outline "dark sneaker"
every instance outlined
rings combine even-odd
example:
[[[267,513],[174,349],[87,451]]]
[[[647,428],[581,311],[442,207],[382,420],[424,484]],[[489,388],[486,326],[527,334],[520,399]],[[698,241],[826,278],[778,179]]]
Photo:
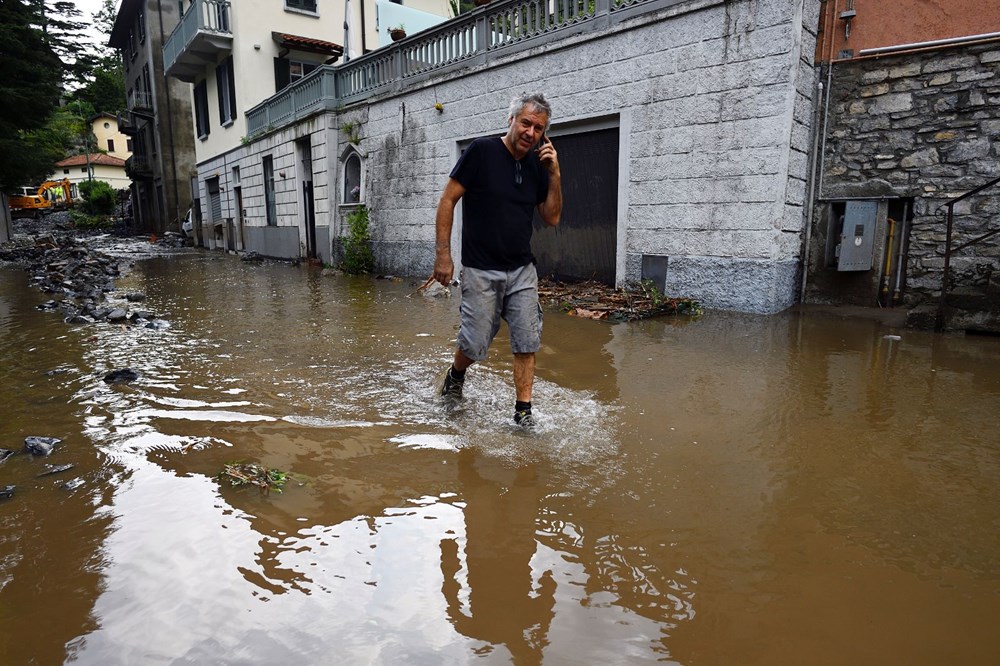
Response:
[[[464,379],[459,380],[452,377],[451,369],[449,369],[446,373],[441,391],[441,395],[446,398],[457,400],[462,398]]]
[[[514,415],[514,422],[519,426],[526,428],[533,428],[537,425],[530,409],[524,410],[516,411]]]

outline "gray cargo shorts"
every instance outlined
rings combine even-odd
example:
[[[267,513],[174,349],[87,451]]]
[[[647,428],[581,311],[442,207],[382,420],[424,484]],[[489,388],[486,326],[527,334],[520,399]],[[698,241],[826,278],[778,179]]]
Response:
[[[466,267],[462,269],[461,289],[460,326],[457,342],[458,348],[465,356],[474,361],[481,361],[486,358],[489,347],[499,330],[501,318],[508,323],[512,353],[533,353],[539,350],[542,325],[542,312],[539,302],[537,288],[538,281],[535,265],[528,265],[509,271],[475,269]]]

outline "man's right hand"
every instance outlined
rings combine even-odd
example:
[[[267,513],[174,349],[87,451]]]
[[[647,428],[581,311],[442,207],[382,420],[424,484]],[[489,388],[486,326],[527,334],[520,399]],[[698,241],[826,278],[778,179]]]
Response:
[[[454,263],[450,255],[440,255],[436,257],[433,276],[436,281],[445,286],[450,286],[454,275]]]

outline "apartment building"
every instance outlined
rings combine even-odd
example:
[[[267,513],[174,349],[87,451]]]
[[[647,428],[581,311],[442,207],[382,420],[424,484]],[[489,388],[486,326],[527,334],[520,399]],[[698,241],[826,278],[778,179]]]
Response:
[[[119,131],[132,140],[132,154],[125,162],[126,173],[130,179],[136,229],[152,232],[177,231],[191,201],[190,179],[195,170],[194,140],[190,131],[192,115],[190,90],[188,84],[163,76],[163,41],[176,26],[180,17],[182,3],[153,0],[122,0],[109,43],[120,51],[124,66],[128,113],[119,121]]]
[[[803,299],[814,302],[908,308],[912,325],[945,324],[937,315],[954,315],[951,328],[987,327],[988,310],[994,310],[992,330],[1000,330],[1000,221],[1000,4],[966,0],[826,0],[822,8],[822,31],[817,50],[821,103],[816,106],[817,143],[814,154],[816,175],[804,268]],[[950,295],[961,296],[962,304],[949,305]]]
[[[316,198],[312,192],[314,158],[320,168],[326,155],[313,154],[309,138],[320,126],[301,130],[294,158],[286,156],[248,172],[244,159],[251,139],[245,112],[306,78],[318,69],[373,49],[390,41],[387,30],[379,37],[379,12],[374,2],[356,2],[345,22],[345,3],[328,0],[286,0],[282,2],[210,0],[196,0],[187,7],[176,28],[164,44],[164,71],[169,78],[190,84],[197,171],[192,187],[196,199],[195,214],[198,242],[206,247],[234,250],[250,249],[271,256],[329,256],[329,239],[316,240],[312,231],[316,226]],[[287,192],[285,186],[271,187],[266,196],[244,198],[245,178],[252,184],[281,181],[301,183],[301,187]],[[419,9],[421,5],[447,12],[445,0],[418,0],[415,7],[402,8],[425,21],[427,13]],[[309,177],[302,178],[303,169],[310,169]],[[444,21],[443,14],[430,20]],[[328,212],[321,206],[320,216]]]

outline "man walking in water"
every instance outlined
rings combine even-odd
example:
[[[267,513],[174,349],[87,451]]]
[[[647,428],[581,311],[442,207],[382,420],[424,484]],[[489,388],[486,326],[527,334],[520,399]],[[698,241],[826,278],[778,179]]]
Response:
[[[514,423],[526,427],[535,426],[531,405],[536,353],[540,346],[542,315],[537,293],[537,274],[530,245],[534,209],[548,226],[558,225],[562,208],[560,172],[556,149],[544,135],[550,124],[551,107],[542,94],[524,94],[511,100],[506,135],[476,139],[461,156],[452,171],[437,208],[434,278],[445,286],[451,283],[455,268],[451,253],[451,236],[455,206],[460,199],[464,199],[460,325],[453,365],[446,374],[441,393],[448,399],[461,399],[466,370],[475,362],[484,360],[503,319],[508,323],[512,350],[515,393]]]

